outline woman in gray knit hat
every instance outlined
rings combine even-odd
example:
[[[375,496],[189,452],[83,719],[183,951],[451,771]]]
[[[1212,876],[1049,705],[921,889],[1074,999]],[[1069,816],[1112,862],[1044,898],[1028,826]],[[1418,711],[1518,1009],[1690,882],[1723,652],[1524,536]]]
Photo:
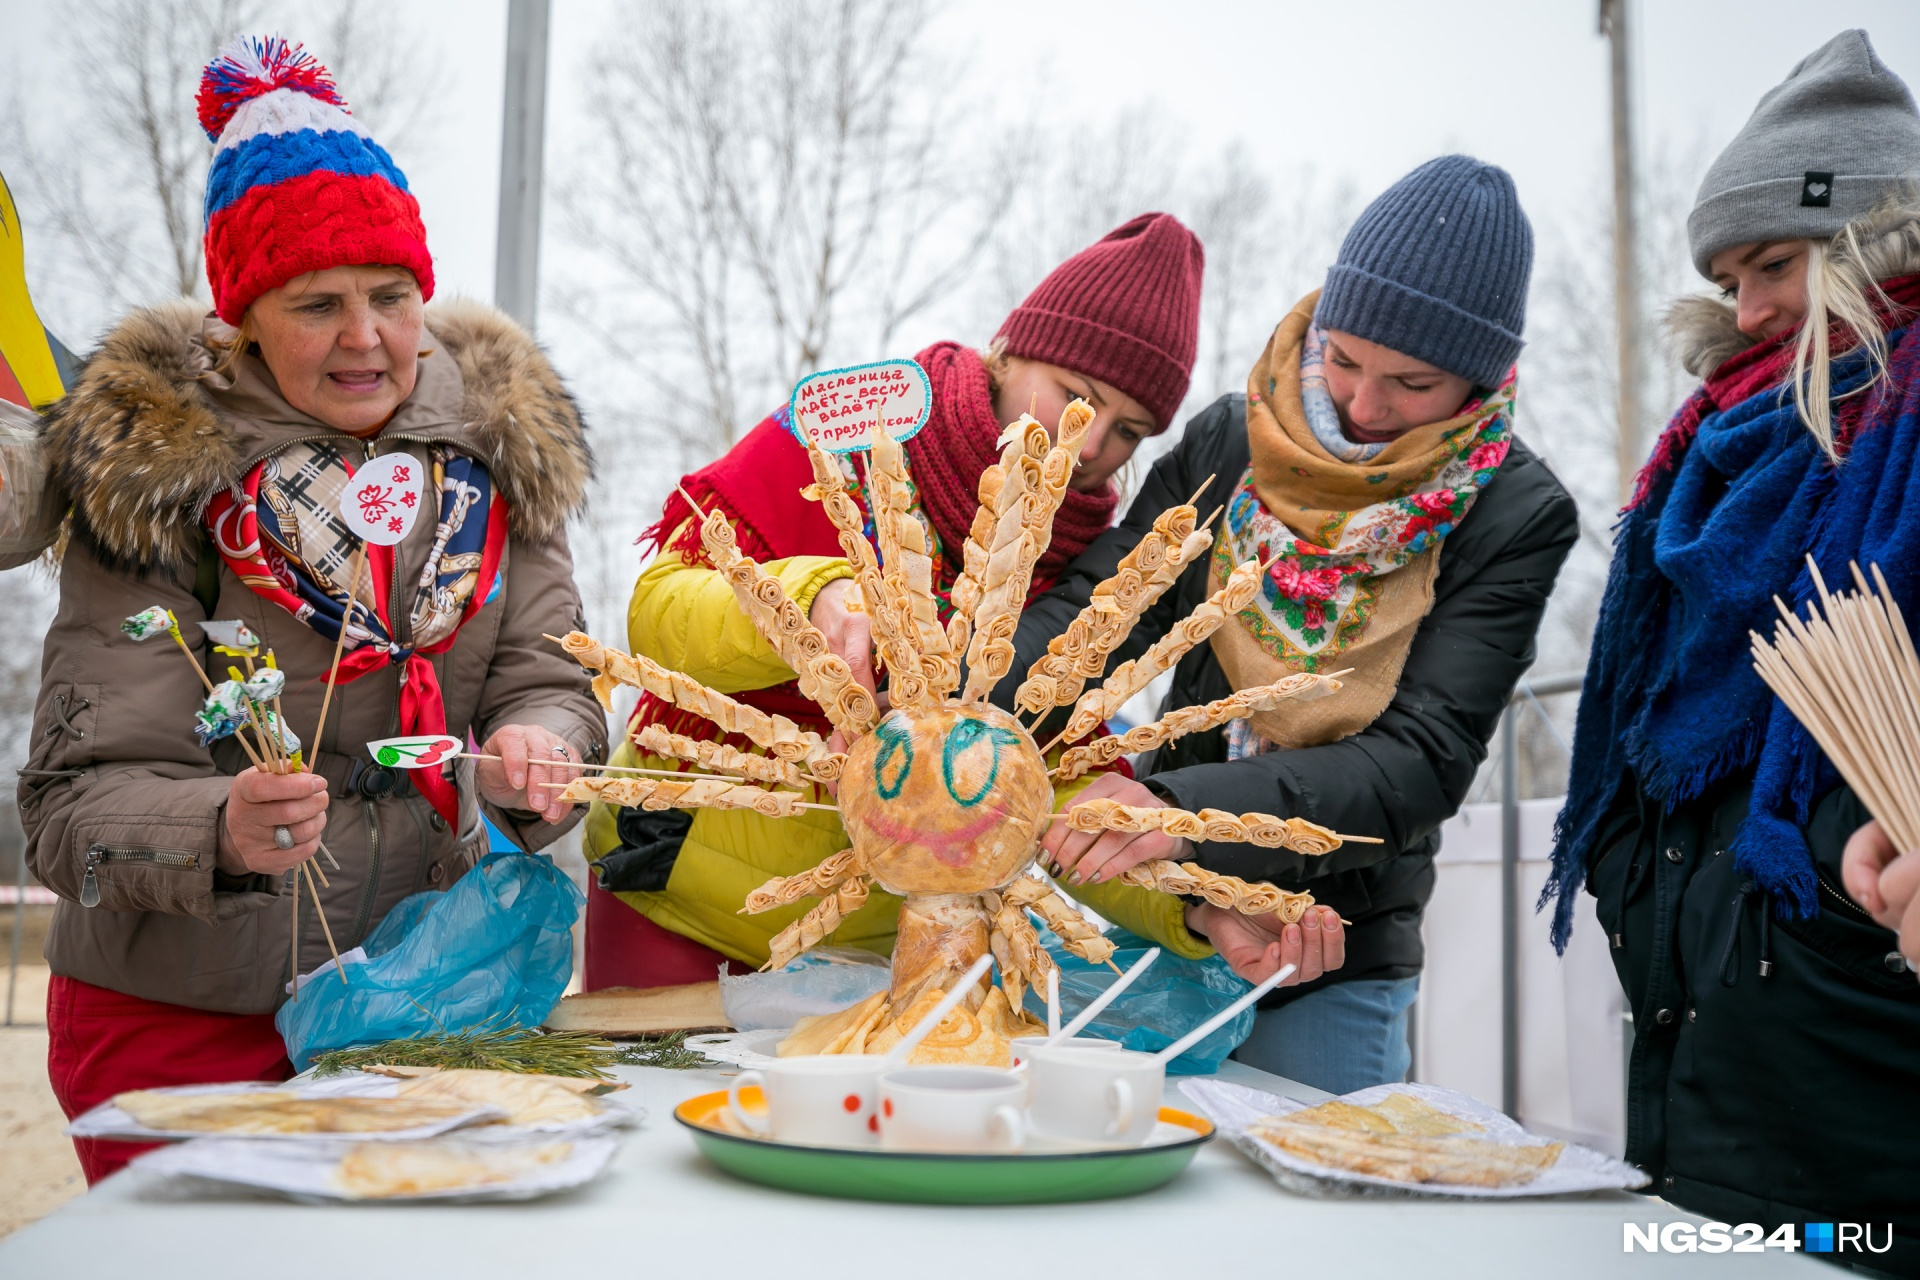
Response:
[[[1029,605],[1016,639],[1019,672],[1041,657],[1157,518],[1201,492],[1200,511],[1225,506],[1215,542],[1146,613],[1116,656],[1138,657],[1220,584],[1227,568],[1252,558],[1271,562],[1256,601],[1179,661],[1164,706],[1194,706],[1301,671],[1342,672],[1338,695],[1183,738],[1136,761],[1137,782],[1115,773],[1095,779],[1077,798],[1292,816],[1378,840],[1316,856],[1144,832],[1082,834],[1055,823],[1043,842],[1055,872],[1098,911],[1188,958],[1219,953],[1252,982],[1294,963],[1296,975],[1264,1003],[1241,1059],[1336,1093],[1403,1078],[1409,1064],[1407,1017],[1422,963],[1420,917],[1433,888],[1438,829],[1463,801],[1506,699],[1533,656],[1534,635],[1559,567],[1578,536],[1575,506],[1551,474],[1512,434],[1512,410],[1532,251],[1532,235],[1510,177],[1501,169],[1458,154],[1425,163],[1376,199],[1353,226],[1324,285],[1285,316],[1251,371],[1245,391],[1224,397],[1190,421],[1179,445],[1156,463],[1122,525],[1091,545],[1048,595]],[[1312,893],[1319,904],[1295,925],[1256,921],[1111,882],[1129,866],[1166,856]],[[1013,701],[1017,677],[998,692]]]
[[[1754,672],[1749,633],[1775,634],[1778,600],[1804,613],[1817,590],[1810,560],[1829,584],[1847,583],[1850,565],[1877,566],[1910,623],[1920,611],[1920,269],[1920,111],[1861,31],[1844,32],[1808,56],[1770,93],[1707,173],[1688,224],[1694,264],[1721,292],[1676,305],[1670,320],[1687,367],[1704,379],[1662,436],[1616,532],[1614,560],[1591,651],[1554,862],[1555,941],[1564,945],[1582,884],[1590,891],[1633,1015],[1626,1156],[1648,1171],[1660,1196],[1713,1219],[1775,1228],[1818,1221],[1865,1224],[1864,1235],[1836,1239],[1836,1258],[1894,1274],[1920,1276],[1920,984],[1893,928],[1912,912],[1915,853],[1891,849],[1851,790]]]

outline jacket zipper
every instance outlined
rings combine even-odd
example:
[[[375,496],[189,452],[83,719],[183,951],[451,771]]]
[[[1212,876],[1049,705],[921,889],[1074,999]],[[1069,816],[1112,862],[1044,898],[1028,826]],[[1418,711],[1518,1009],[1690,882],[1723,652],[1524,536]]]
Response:
[[[192,868],[199,864],[199,853],[191,851],[115,849],[99,843],[88,846],[84,863],[85,872],[79,898],[81,905],[90,908],[97,906],[101,899],[96,870],[103,862],[148,862],[161,865]]]
[[[1816,880],[1825,894],[1840,904],[1848,914],[1866,923],[1877,924],[1867,912],[1848,897],[1831,886],[1823,875],[1816,874]]]
[[[337,443],[341,434],[333,430],[278,442],[257,455],[250,455],[240,465],[242,476],[267,458],[293,445],[302,444]],[[443,444],[457,447],[456,441],[411,434],[398,434],[388,435],[383,432],[378,441],[397,440],[426,445]],[[371,450],[371,442],[361,442],[365,447],[366,461],[375,456]]]
[[[369,800],[363,802],[367,814],[370,860],[362,898],[351,929],[349,946],[359,946],[367,933],[380,879],[382,859],[381,834],[376,802]]]

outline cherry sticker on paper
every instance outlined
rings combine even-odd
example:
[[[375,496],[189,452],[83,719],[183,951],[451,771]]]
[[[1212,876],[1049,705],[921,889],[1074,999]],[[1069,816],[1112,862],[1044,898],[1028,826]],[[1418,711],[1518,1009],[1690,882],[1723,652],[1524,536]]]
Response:
[[[419,460],[403,452],[379,456],[360,467],[346,484],[340,503],[342,520],[357,534],[371,544],[386,546],[397,544],[407,535],[424,503],[426,468]]]
[[[386,768],[413,769],[435,766],[461,753],[463,744],[459,738],[449,735],[419,735],[375,740],[367,743],[367,749],[376,764]]]
[[[924,370],[912,359],[894,359],[816,373],[796,383],[789,405],[794,430],[828,452],[847,453],[866,448],[877,420],[894,440],[904,442],[918,433],[928,420],[931,398],[930,380]]]

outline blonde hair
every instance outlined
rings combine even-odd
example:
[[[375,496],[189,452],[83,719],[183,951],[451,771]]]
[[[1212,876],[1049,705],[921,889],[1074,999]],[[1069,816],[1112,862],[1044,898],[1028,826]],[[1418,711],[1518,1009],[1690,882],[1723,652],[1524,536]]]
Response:
[[[1797,414],[1828,458],[1838,465],[1840,457],[1834,435],[1831,378],[1833,321],[1844,325],[1864,352],[1871,373],[1866,382],[1846,395],[1863,395],[1887,377],[1888,354],[1885,334],[1873,301],[1876,296],[1884,306],[1890,302],[1864,264],[1856,224],[1848,224],[1832,241],[1814,240],[1807,241],[1807,311],[1796,340],[1790,374]]]
[[[989,381],[989,395],[998,395],[1005,375],[1010,367],[1010,354],[1008,350],[1008,340],[1004,334],[995,337],[987,348],[978,353],[986,369]]]
[[[218,355],[212,371],[223,377],[229,377],[243,355],[247,354],[255,345],[251,309],[243,314],[239,323],[233,330],[232,336],[227,338],[209,338],[208,344]]]

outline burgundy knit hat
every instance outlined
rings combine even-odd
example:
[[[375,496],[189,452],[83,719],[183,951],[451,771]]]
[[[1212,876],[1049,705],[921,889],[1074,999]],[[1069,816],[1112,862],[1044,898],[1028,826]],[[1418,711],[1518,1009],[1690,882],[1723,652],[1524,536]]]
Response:
[[[1173,216],[1149,212],[1136,217],[1054,269],[1006,320],[998,331],[1010,355],[1057,365],[1106,382],[1138,400],[1156,419],[1156,431],[1165,431],[1186,394],[1195,357],[1204,252],[1199,239]]]

